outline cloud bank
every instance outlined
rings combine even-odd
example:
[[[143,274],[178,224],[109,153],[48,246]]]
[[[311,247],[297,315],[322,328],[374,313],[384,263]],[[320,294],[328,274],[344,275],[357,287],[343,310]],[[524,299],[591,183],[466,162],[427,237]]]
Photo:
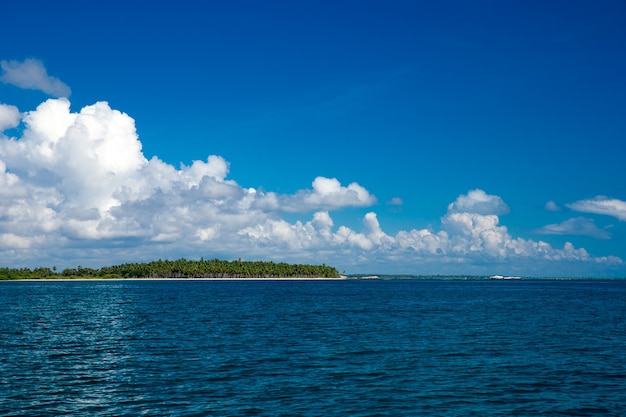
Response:
[[[70,88],[64,83],[57,78],[48,75],[47,71],[42,62],[36,59],[27,59],[22,62],[14,60],[8,61],[4,60],[0,61],[0,66],[4,73],[0,77],[0,81],[5,83],[14,85],[20,88],[38,90],[55,97],[69,97],[71,93]]]
[[[14,265],[106,264],[160,258],[214,256],[237,258],[326,263],[345,268],[373,270],[378,265],[387,265],[406,272],[422,273],[426,264],[446,273],[445,264],[470,273],[472,265],[571,261],[587,263],[621,264],[621,259],[613,257],[591,257],[586,250],[567,243],[561,248],[555,248],[544,242],[512,237],[498,216],[508,213],[509,208],[501,198],[477,188],[457,197],[441,219],[440,230],[422,229],[402,230],[390,235],[384,231],[375,212],[365,213],[360,231],[335,223],[330,213],[350,207],[370,207],[377,203],[376,197],[355,181],[344,186],[337,178],[316,177],[311,186],[288,195],[247,188],[228,178],[230,166],[224,158],[214,155],[177,168],[155,157],[149,160],[143,154],[133,118],[101,101],[73,113],[66,98],[48,99],[32,111],[21,113],[14,106],[0,105],[0,126],[5,130],[22,121],[25,127],[19,139],[0,134],[0,258]],[[307,219],[288,222],[285,213],[299,213]]]

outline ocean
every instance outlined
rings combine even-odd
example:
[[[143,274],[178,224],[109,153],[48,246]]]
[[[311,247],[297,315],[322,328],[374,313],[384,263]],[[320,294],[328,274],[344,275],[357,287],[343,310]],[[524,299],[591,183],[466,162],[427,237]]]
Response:
[[[349,280],[321,281],[128,281],[94,281],[0,282],[0,416],[476,416],[626,416],[626,280]]]

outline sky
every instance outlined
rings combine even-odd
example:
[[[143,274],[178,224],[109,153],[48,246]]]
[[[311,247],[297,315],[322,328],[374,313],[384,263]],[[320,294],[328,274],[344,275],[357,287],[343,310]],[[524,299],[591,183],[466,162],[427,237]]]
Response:
[[[3,5],[0,51],[0,267],[89,267],[164,259],[246,259],[333,265],[344,273],[626,277],[626,3],[620,0],[582,1],[269,1],[180,1],[144,7],[138,2],[20,1]]]

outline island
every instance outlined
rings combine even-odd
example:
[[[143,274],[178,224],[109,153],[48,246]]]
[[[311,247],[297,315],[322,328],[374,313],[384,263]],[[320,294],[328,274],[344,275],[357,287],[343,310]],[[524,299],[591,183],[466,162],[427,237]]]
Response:
[[[231,261],[212,259],[189,260],[182,258],[177,260],[160,260],[143,263],[128,263],[110,266],[104,266],[98,269],[79,266],[75,268],[66,268],[59,272],[56,267],[39,267],[34,269],[26,268],[0,268],[0,280],[47,279],[74,279],[78,278],[105,279],[136,278],[155,279],[163,278],[194,279],[208,278],[222,279],[261,278],[270,279],[293,278],[342,278],[336,268],[324,264],[320,265],[277,263],[270,261],[244,261],[240,259]]]

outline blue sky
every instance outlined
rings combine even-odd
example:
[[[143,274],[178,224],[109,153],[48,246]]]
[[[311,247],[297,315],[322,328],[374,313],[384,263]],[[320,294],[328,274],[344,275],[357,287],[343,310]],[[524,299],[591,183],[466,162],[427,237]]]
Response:
[[[626,277],[626,53],[626,3],[573,1],[313,2],[180,2],[148,8],[122,2],[14,2],[3,6],[0,91],[0,264],[11,266],[88,266],[160,258],[237,258],[330,264],[349,273],[501,274]]]

